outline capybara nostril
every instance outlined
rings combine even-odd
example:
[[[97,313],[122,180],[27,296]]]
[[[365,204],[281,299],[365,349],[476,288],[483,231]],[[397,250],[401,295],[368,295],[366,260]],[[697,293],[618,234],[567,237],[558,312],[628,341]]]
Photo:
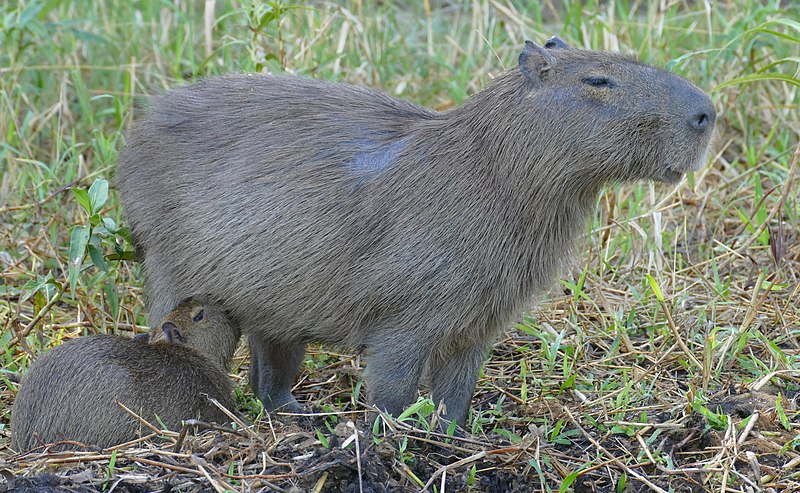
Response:
[[[715,120],[715,115],[712,109],[711,112],[705,111],[701,111],[695,114],[690,118],[689,123],[692,128],[698,131],[704,131],[713,125]]]

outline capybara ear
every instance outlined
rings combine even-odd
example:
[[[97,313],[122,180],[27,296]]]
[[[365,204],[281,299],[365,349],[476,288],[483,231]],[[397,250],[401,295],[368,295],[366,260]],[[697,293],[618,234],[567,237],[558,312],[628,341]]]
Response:
[[[519,57],[519,65],[520,69],[527,79],[537,85],[545,79],[556,64],[556,59],[550,52],[541,46],[529,40],[525,42],[525,47]]]
[[[543,46],[548,49],[573,49],[570,45],[563,40],[557,36],[552,36]]]
[[[179,328],[173,323],[166,320],[161,326],[162,331],[166,339],[170,343],[184,343],[185,340],[181,333]]]
[[[150,340],[150,334],[151,333],[148,332],[144,333],[137,334],[132,338],[135,340],[146,342]]]

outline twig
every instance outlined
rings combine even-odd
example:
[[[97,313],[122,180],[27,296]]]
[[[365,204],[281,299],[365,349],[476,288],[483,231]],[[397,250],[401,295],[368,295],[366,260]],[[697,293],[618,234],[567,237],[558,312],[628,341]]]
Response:
[[[0,208],[0,214],[15,211],[25,210],[40,207],[47,202],[51,200],[56,196],[71,188],[86,177],[77,179],[53,192],[42,200],[31,204],[27,204],[16,206],[11,206]]]
[[[152,433],[148,434],[136,439],[123,443],[116,445],[109,450],[117,450],[126,449],[139,444],[148,440],[150,440],[158,436],[163,436],[163,432],[161,433]]]
[[[758,419],[759,419],[760,413],[757,411],[751,415],[749,420],[739,436],[737,441],[737,445],[743,445],[753,428]]]
[[[121,402],[115,399],[115,403],[119,406],[125,411],[136,419],[142,424],[159,436],[163,435],[163,431],[159,429],[153,425],[136,413],[130,409]]]
[[[389,435],[393,437],[393,438],[398,436],[405,437],[409,438],[413,440],[426,443],[440,447],[464,453],[471,453],[475,452],[474,450],[456,446],[450,443],[433,440],[411,434],[398,431]]]
[[[194,469],[135,456],[127,454],[123,454],[117,453],[117,461],[125,459],[178,472],[189,473],[195,475],[200,475],[200,472]],[[62,464],[91,462],[106,461],[111,459],[112,454],[100,454],[81,456],[83,455],[72,455],[65,457],[56,456],[45,460],[46,464]]]
[[[358,431],[355,426],[352,422],[348,422],[348,426],[352,426],[354,434],[353,433],[355,444],[356,454],[358,474],[359,484],[359,492],[363,493],[363,485],[361,461],[360,445],[359,442]]]
[[[682,340],[682,337],[672,317],[670,308],[663,297],[659,296],[658,300],[664,312],[671,331],[676,340],[677,345],[681,348],[682,351],[691,362],[701,370],[703,369],[703,365],[694,355]]]
[[[487,456],[503,454],[520,451],[520,447],[514,446],[516,447],[508,447],[500,449],[496,449],[487,451],[482,451],[448,465],[443,466],[437,470],[423,487],[422,491],[428,491],[428,487],[433,484],[436,478],[439,474],[445,474],[447,470],[454,469],[481,459]]]
[[[264,474],[236,475],[224,473],[222,474],[229,479],[244,480],[252,479],[267,480],[275,480],[288,479],[307,475],[319,471],[320,467],[316,467],[312,470],[306,471],[300,474],[294,472],[278,474]],[[324,464],[326,469],[332,465],[338,464],[338,460],[337,462]]]
[[[184,422],[182,426],[173,448],[173,452],[179,453],[182,447],[184,442],[189,430],[190,426],[188,422]]]
[[[42,329],[46,331],[89,327],[93,326],[93,323],[89,321],[83,321],[79,322],[71,322],[67,323],[43,325]],[[144,333],[149,331],[149,327],[145,325],[119,323],[114,325],[115,329],[137,333]]]
[[[486,451],[482,451],[451,464],[440,467],[430,478],[423,487],[421,491],[423,492],[427,492],[429,488],[440,474],[444,474],[449,469],[454,469],[481,459],[487,456],[488,452]]]
[[[203,464],[208,465],[207,463],[198,456],[192,455],[191,460],[196,465],[198,469],[206,479],[218,493],[225,493],[226,489],[216,480],[209,474],[203,466]]]
[[[228,416],[231,420],[237,424],[241,430],[245,430],[251,439],[258,441],[261,445],[265,444],[264,439],[257,433],[252,430],[252,426],[247,425],[235,414],[229,410],[214,398],[206,395],[209,401],[221,411]],[[237,430],[230,430],[234,432]],[[273,431],[273,438],[274,436],[274,429]]]
[[[0,355],[4,355],[7,351],[28,335],[36,324],[43,318],[45,314],[49,312],[53,305],[59,301],[63,293],[63,287],[59,284],[57,284],[58,290],[51,300],[44,306],[22,331],[14,331],[17,333],[10,339],[5,347],[0,348]]]

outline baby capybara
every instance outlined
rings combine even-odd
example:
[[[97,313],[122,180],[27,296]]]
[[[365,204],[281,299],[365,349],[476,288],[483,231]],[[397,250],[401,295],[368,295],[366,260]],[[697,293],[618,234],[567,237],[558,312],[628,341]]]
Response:
[[[225,423],[230,419],[206,398],[213,397],[228,409],[234,409],[231,381],[227,375],[227,367],[239,339],[239,330],[215,305],[190,298],[181,303],[161,321],[150,340],[109,335],[93,335],[70,340],[46,353],[35,361],[23,379],[13,405],[11,426],[12,448],[20,452],[45,444],[69,441],[105,448],[135,439],[143,427],[138,420],[120,407],[118,401],[154,425],[162,424],[171,429],[179,428],[182,420],[193,418]],[[58,448],[70,448],[75,445],[62,445]]]

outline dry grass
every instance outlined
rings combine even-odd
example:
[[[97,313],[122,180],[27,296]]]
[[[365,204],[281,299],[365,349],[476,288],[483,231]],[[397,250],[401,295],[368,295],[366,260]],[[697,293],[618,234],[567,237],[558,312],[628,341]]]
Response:
[[[428,6],[428,2],[377,6],[358,1],[288,10],[270,18],[270,7],[219,1],[211,16],[200,2],[60,2],[23,2],[2,6],[0,65],[0,265],[1,269],[0,483],[68,485],[75,491],[154,491],[169,483],[175,491],[445,491],[716,491],[721,492],[800,491],[800,442],[797,403],[800,372],[800,174],[798,170],[800,14],[794,3],[735,0],[711,8],[692,2],[645,3],[635,10],[625,1],[558,7],[492,0]],[[720,115],[716,152],[707,167],[676,187],[648,185],[614,187],[599,200],[597,216],[573,271],[497,342],[479,380],[467,436],[449,437],[430,432],[437,417],[424,398],[402,420],[389,420],[372,430],[364,419],[360,358],[321,347],[311,352],[294,394],[316,413],[306,416],[267,415],[246,387],[247,352],[241,348],[231,373],[236,382],[241,423],[221,429],[147,432],[142,441],[110,451],[50,452],[45,447],[19,456],[8,448],[8,425],[19,378],[37,355],[69,338],[95,332],[133,333],[145,325],[138,263],[124,259],[128,244],[113,189],[107,203],[87,213],[70,188],[87,189],[98,178],[109,178],[136,95],[204,75],[234,70],[280,70],[377,86],[416,102],[443,109],[459,104],[502,68],[511,67],[524,38],[541,40],[558,31],[573,44],[637,52],[644,61],[669,67],[710,90]],[[89,256],[70,268],[72,227],[90,228],[105,265]],[[114,227],[101,229],[102,219],[114,220]]]

